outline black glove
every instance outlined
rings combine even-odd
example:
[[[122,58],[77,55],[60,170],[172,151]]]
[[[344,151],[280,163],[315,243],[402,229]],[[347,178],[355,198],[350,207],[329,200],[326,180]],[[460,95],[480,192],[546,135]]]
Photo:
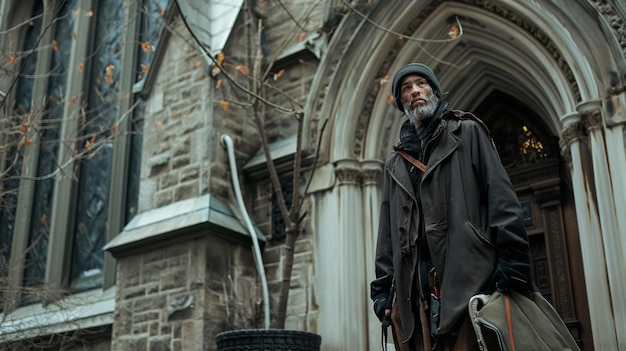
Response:
[[[385,316],[385,311],[388,307],[387,306],[388,296],[385,295],[377,297],[374,301],[374,306],[373,304],[374,311],[379,320],[380,320],[382,323]]]
[[[521,294],[529,296],[531,284],[530,274],[529,253],[513,249],[510,249],[500,255],[498,260],[497,265],[492,277],[492,283],[498,291],[505,293],[513,290]]]

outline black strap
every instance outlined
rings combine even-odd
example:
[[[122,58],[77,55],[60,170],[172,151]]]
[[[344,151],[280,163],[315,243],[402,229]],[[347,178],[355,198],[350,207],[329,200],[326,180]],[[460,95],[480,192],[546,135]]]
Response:
[[[387,329],[388,325],[384,325],[386,324],[383,321],[382,328],[382,336],[381,341],[382,349],[383,351],[387,351]]]

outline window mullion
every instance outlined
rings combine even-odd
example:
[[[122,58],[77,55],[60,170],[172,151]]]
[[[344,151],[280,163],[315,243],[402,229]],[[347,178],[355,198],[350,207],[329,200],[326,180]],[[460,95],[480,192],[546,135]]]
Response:
[[[137,1],[126,1],[126,7],[127,11],[125,21],[124,41],[125,45],[121,54],[121,60],[119,80],[119,90],[118,117],[116,123],[116,133],[114,141],[115,146],[113,150],[108,209],[107,242],[111,240],[122,230],[125,223],[126,203],[128,167],[130,140],[133,97],[132,92],[135,75],[134,69],[137,57],[137,34],[140,30],[140,15]],[[105,289],[113,285],[115,281],[115,265],[113,257],[106,251],[103,272],[103,288]]]
[[[71,255],[70,251],[73,229],[76,183],[75,179],[77,162],[76,155],[78,148],[77,139],[83,112],[81,108],[85,103],[86,80],[84,74],[89,71],[85,66],[89,53],[93,16],[84,16],[93,10],[94,0],[82,0],[78,2],[73,32],[77,33],[72,44],[69,65],[64,109],[60,137],[61,141],[58,154],[59,170],[56,179],[51,207],[55,209],[50,224],[50,231],[49,248],[47,260],[46,281],[51,287],[64,287],[67,283],[65,278]]]

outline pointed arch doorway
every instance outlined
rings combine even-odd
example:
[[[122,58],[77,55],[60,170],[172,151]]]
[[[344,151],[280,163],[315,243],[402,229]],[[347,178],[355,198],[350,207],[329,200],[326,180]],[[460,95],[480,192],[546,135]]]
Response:
[[[590,336],[587,296],[584,281],[580,244],[575,212],[571,178],[567,171],[567,162],[560,154],[557,136],[551,133],[537,112],[517,99],[501,91],[494,90],[476,107],[475,112],[489,127],[502,161],[513,183],[524,212],[524,221],[529,237],[531,252],[531,269],[534,282],[547,300],[551,302],[565,321],[573,335],[579,342]]]

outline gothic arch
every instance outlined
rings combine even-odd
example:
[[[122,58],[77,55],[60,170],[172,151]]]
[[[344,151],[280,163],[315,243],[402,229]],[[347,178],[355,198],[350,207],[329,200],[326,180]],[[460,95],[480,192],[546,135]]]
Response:
[[[456,15],[462,22],[464,33],[461,39],[448,43],[417,43],[407,40],[398,40],[396,36],[385,32],[353,13],[346,17],[332,39],[311,91],[307,114],[309,130],[308,140],[315,140],[324,119],[328,119],[321,154],[328,161],[350,158],[383,159],[393,142],[401,120],[395,107],[387,101],[390,83],[380,84],[383,78],[391,79],[395,71],[407,62],[416,61],[426,62],[437,71],[443,88],[450,92],[449,99],[452,107],[470,110],[494,90],[500,90],[528,101],[547,119],[546,123],[555,134],[560,134],[563,122],[561,118],[575,111],[580,102],[601,98],[609,85],[610,72],[616,72],[622,63],[614,62],[612,55],[591,55],[598,52],[615,51],[619,45],[615,37],[607,36],[603,17],[587,4],[572,4],[584,19],[547,16],[548,10],[554,10],[553,5],[508,1],[492,1],[468,0],[449,2],[382,3],[371,10],[368,17],[381,26],[406,35],[423,38],[444,38]],[[568,32],[566,28],[582,21],[591,25],[585,27],[585,34]],[[589,39],[606,36],[606,43]],[[451,62],[464,68],[457,68],[438,61]]]

